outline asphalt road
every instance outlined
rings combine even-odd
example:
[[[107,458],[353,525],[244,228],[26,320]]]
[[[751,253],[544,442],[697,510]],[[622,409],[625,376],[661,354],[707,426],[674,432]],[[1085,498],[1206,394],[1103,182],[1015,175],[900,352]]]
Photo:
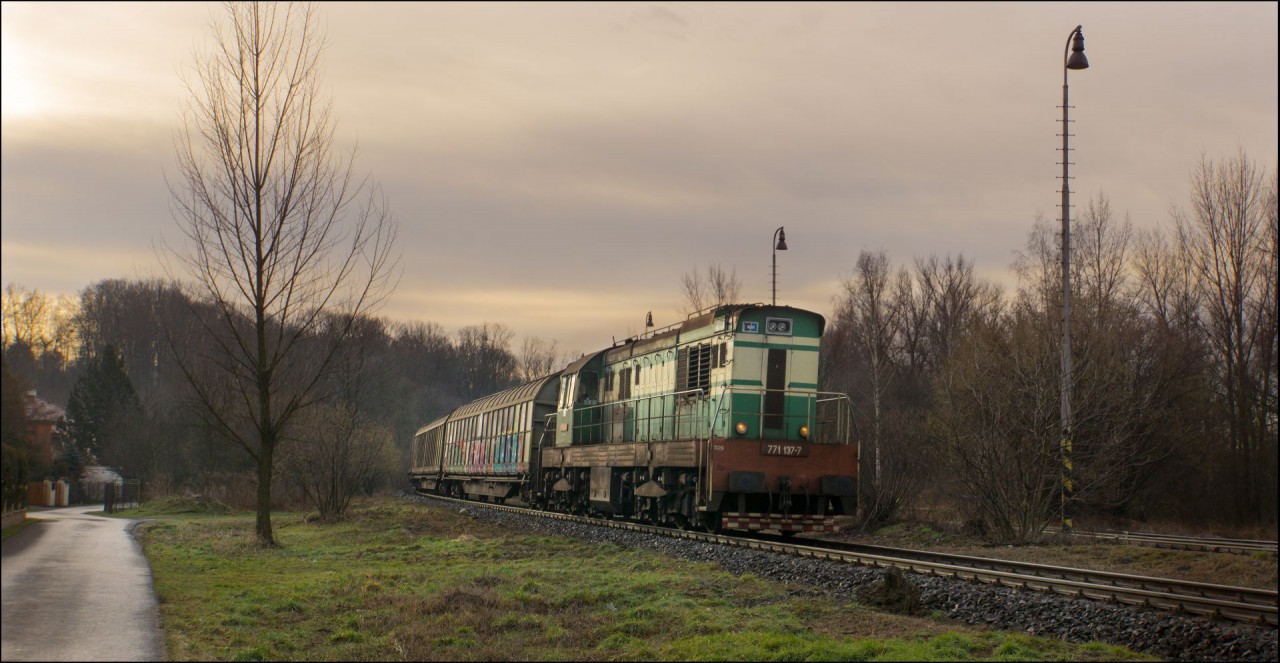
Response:
[[[7,661],[154,661],[166,659],[158,618],[158,607],[149,566],[129,528],[139,521],[88,515],[89,511],[101,511],[101,505],[32,511],[27,516],[37,521],[4,542],[0,551],[2,587],[2,649],[0,659]]]

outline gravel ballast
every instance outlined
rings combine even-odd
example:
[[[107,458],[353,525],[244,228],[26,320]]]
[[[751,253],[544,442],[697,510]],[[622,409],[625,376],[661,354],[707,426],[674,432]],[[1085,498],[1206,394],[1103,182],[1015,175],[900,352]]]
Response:
[[[923,608],[963,623],[1080,643],[1098,641],[1173,660],[1240,661],[1276,661],[1277,657],[1277,629],[1072,598],[1060,595],[988,585],[953,579],[906,573],[906,577],[919,588]],[[571,522],[473,506],[458,506],[413,495],[409,499],[463,512],[468,516],[510,528],[649,550],[690,561],[714,562],[735,575],[751,574],[757,577],[815,588],[839,601],[858,601],[858,590],[882,578],[885,571],[843,563],[810,559]]]

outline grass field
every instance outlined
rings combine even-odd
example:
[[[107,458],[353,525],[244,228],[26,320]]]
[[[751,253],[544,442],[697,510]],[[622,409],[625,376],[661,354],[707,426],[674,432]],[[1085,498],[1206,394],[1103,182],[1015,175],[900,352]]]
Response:
[[[812,592],[749,576],[735,577],[713,564],[692,564],[640,550],[498,529],[443,508],[426,507],[387,498],[357,504],[347,521],[333,526],[308,523],[302,514],[280,513],[273,517],[281,547],[267,550],[254,545],[252,514],[211,513],[209,506],[167,502],[117,515],[155,519],[141,526],[144,548],[154,574],[169,655],[174,660],[789,660],[1152,660],[1120,648],[1095,643],[1080,645],[1016,634],[986,631],[933,619],[896,616],[811,596]]]

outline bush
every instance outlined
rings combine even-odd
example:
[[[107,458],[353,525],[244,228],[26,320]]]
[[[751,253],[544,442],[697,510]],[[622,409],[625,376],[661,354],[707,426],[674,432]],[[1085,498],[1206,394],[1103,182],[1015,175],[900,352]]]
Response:
[[[29,480],[29,466],[26,453],[21,450],[5,444],[2,448],[2,485],[1,489],[5,510],[9,509],[10,505],[19,506],[26,504],[27,488]]]

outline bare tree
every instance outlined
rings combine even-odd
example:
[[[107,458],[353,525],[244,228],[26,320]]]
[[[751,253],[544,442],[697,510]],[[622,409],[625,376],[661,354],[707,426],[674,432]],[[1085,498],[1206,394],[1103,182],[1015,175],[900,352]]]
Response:
[[[303,495],[307,502],[317,509],[321,522],[334,522],[343,519],[352,499],[372,485],[385,473],[384,466],[397,461],[390,428],[365,418],[351,403],[321,405],[309,410],[296,421],[296,436],[281,448],[281,472]]]
[[[1174,414],[1168,405],[1176,396],[1177,369],[1162,361],[1162,338],[1153,333],[1151,321],[1142,318],[1142,307],[1133,287],[1134,230],[1127,216],[1122,224],[1115,221],[1108,198],[1101,193],[1090,199],[1077,227],[1075,301],[1072,337],[1077,364],[1073,377],[1076,387],[1073,461],[1077,469],[1078,499],[1096,508],[1118,511],[1125,509],[1150,480],[1152,467],[1171,452],[1165,424]]]
[[[856,408],[861,440],[860,514],[862,527],[873,527],[893,518],[900,507],[918,491],[926,468],[921,460],[925,444],[923,411],[928,402],[927,385],[913,354],[918,351],[923,332],[923,302],[916,294],[909,272],[901,267],[894,276],[885,252],[872,253],[860,252],[852,275],[842,281],[843,291],[835,303],[835,316],[824,338],[824,384],[849,394]]]
[[[198,57],[183,129],[176,138],[179,182],[170,182],[175,214],[188,243],[170,251],[213,314],[199,316],[208,339],[202,356],[179,358],[210,426],[247,452],[257,465],[257,539],[261,545],[275,545],[270,516],[275,451],[290,423],[319,398],[318,391],[357,319],[383,301],[393,287],[396,260],[392,252],[396,230],[378,186],[353,174],[354,155],[334,154],[334,125],[327,100],[321,94],[320,62],[325,43],[314,8],[253,2],[227,4],[227,25],[214,24],[215,46]],[[320,326],[335,312],[343,322],[320,337]]]
[[[517,379],[517,362],[509,347],[514,333],[502,323],[485,323],[481,325],[473,325],[461,328],[457,335],[456,351],[459,358],[464,396],[469,400],[491,394],[509,386],[511,382]]]
[[[520,380],[524,382],[529,382],[550,373],[561,360],[561,354],[556,340],[547,341],[538,337],[528,337],[523,340],[520,353],[517,357],[517,373]]]
[[[837,317],[849,322],[854,335],[856,347],[863,353],[868,371],[864,378],[868,386],[871,410],[869,414],[872,468],[870,487],[874,490],[880,485],[883,475],[881,457],[881,449],[883,442],[884,400],[893,369],[895,345],[894,332],[897,326],[898,308],[891,298],[890,283],[890,270],[887,256],[883,251],[874,254],[863,251],[858,256],[854,275],[843,283],[847,296],[840,306],[848,308],[837,311]]]
[[[682,291],[685,297],[686,313],[693,313],[711,306],[737,302],[742,284],[736,275],[736,269],[727,271],[718,264],[708,264],[704,276],[696,269],[682,276]]]
[[[1201,318],[1214,368],[1217,397],[1225,422],[1236,516],[1273,521],[1276,517],[1276,357],[1276,286],[1277,278],[1275,173],[1270,178],[1242,152],[1219,163],[1203,158],[1192,176],[1191,211],[1173,210],[1178,241],[1192,273],[1203,312]]]
[[[365,318],[358,322],[349,342],[337,352],[324,402],[300,414],[287,433],[288,441],[281,445],[281,468],[284,479],[301,491],[306,500],[317,509],[321,522],[334,522],[343,518],[353,498],[360,493],[370,494],[380,481],[392,473],[387,470],[398,463],[398,453],[392,441],[392,428],[369,414],[375,409],[373,401],[387,402],[385,388],[390,379],[390,372],[378,359],[384,355],[386,338],[382,321],[375,318]],[[341,316],[329,316],[324,333],[340,332],[344,326]]]
[[[1114,323],[1116,315],[1126,315],[1127,311],[1117,310],[1116,306],[1124,304],[1127,299],[1131,252],[1135,242],[1132,224],[1127,215],[1122,225],[1114,222],[1108,197],[1101,193],[1090,198],[1075,230],[1076,246],[1080,255],[1079,278],[1073,278],[1073,282],[1078,281],[1083,304],[1093,308],[1087,316],[1095,325],[1104,326]]]
[[[20,285],[11,282],[4,288],[3,299],[3,341],[4,347],[14,344],[25,345],[33,349],[37,348],[49,306],[48,299],[38,290],[28,290]]]
[[[37,289],[27,289],[11,282],[4,288],[2,312],[4,348],[10,345],[23,345],[29,348],[37,357],[56,353],[60,361],[71,358],[75,353],[75,330],[71,323],[77,311],[75,300],[65,295],[51,297]]]
[[[1155,229],[1139,234],[1134,251],[1135,296],[1144,314],[1148,316],[1163,330],[1176,333],[1188,343],[1193,342],[1199,323],[1199,296],[1187,255],[1170,242],[1166,233]]]
[[[944,464],[952,477],[951,491],[972,522],[981,523],[988,539],[999,542],[1027,542],[1037,537],[1058,505],[1057,391],[1054,346],[1032,325],[1038,313],[1015,310],[998,325],[976,332],[959,344],[936,378],[937,404],[930,417],[930,426]]]
[[[1001,293],[995,285],[980,281],[974,275],[974,262],[961,255],[940,259],[935,255],[915,261],[915,273],[920,292],[924,333],[925,363],[935,371],[939,370],[964,336],[980,322],[992,322],[999,311]]]

